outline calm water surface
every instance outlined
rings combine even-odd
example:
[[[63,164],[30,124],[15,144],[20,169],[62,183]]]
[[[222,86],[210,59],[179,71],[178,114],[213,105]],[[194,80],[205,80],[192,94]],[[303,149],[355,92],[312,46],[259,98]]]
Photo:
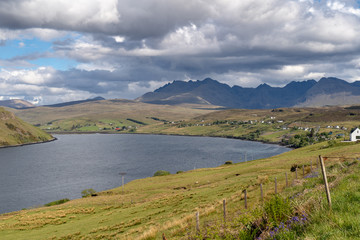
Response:
[[[87,135],[55,135],[59,140],[42,144],[0,149],[0,213],[8,212],[41,205],[46,203],[64,198],[80,198],[82,190],[90,188],[100,191],[117,187],[121,185],[121,179],[120,172],[126,172],[125,182],[141,178],[150,177],[158,170],[165,170],[175,174],[178,170],[185,171],[197,168],[214,167],[222,164],[226,161],[240,162],[246,160],[258,159],[275,155],[291,150],[280,146],[230,139],[203,137],[163,136],[153,135],[123,135],[117,134],[109,135],[95,134]]]

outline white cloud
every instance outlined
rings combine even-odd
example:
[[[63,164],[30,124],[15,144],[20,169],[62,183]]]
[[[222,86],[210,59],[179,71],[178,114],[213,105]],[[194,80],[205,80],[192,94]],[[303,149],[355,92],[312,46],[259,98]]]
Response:
[[[32,70],[11,70],[1,69],[0,74],[0,78],[5,80],[5,81],[9,83],[13,83],[17,84],[22,83],[28,84],[33,86],[36,85],[42,85],[51,82],[53,79],[53,75],[55,71],[53,68],[49,67],[39,67],[38,69]]]
[[[195,55],[199,53],[210,52],[218,52],[220,51],[216,35],[216,27],[211,24],[207,24],[198,28],[195,24],[191,23],[190,25],[179,28],[165,37],[160,44],[159,47],[167,52],[168,55],[174,54],[181,55],[185,54]]]
[[[100,70],[108,71],[112,72],[116,70],[116,68],[109,63],[96,64],[88,63],[89,64],[85,63],[84,64],[80,64],[76,66],[76,69],[89,71]]]
[[[125,41],[125,37],[121,36],[113,36],[113,38],[117,43],[121,43]]]
[[[319,79],[326,76],[326,73],[322,72],[311,72],[307,74],[303,77],[306,79]]]
[[[359,17],[360,17],[360,10],[359,8],[355,8],[352,6],[347,6],[345,2],[337,1],[329,1],[328,0],[327,5],[331,10],[340,12],[348,14],[353,14]]]

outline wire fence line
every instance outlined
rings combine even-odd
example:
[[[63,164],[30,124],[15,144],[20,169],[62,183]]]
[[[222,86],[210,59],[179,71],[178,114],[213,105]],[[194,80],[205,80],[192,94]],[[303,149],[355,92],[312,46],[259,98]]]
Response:
[[[259,206],[259,204],[264,204],[265,198],[270,195],[272,196],[284,191],[287,188],[295,186],[304,183],[303,179],[319,177],[321,171],[321,173],[329,207],[331,210],[331,199],[330,188],[328,182],[328,178],[326,172],[326,167],[330,167],[337,163],[344,162],[350,160],[355,160],[360,161],[360,152],[353,155],[359,155],[359,156],[355,157],[333,156],[319,156],[318,160],[315,161],[311,160],[309,164],[299,164],[301,165],[294,164],[291,168],[289,172],[288,171],[284,173],[284,183],[283,187],[279,186],[279,178],[278,178],[280,174],[276,175],[270,183],[264,185],[261,181],[256,187],[259,191],[252,191],[252,194],[259,194],[260,199],[260,203],[254,206]],[[241,191],[240,202],[243,201],[243,207],[240,209],[249,210],[249,193],[246,187]],[[228,214],[227,213],[227,200],[223,199],[222,203],[223,219],[224,224],[226,224]],[[197,211],[195,217],[196,215],[196,233],[200,233],[200,211]],[[302,170],[301,173],[302,174],[298,173],[298,169]],[[266,186],[268,191],[263,191]],[[250,186],[253,188],[255,186]],[[233,199],[229,199],[234,201]]]

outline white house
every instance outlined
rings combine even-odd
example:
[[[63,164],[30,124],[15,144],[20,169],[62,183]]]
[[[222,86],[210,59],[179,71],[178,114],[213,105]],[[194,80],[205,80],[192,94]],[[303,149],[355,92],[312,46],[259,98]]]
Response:
[[[350,141],[355,141],[360,140],[360,129],[358,128],[356,128],[352,133],[351,131],[350,137]]]

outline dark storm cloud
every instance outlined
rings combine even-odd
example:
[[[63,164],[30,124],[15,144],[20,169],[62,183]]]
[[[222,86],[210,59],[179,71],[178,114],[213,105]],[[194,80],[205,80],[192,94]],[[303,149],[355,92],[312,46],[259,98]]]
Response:
[[[114,35],[119,34],[128,36],[130,38],[139,39],[162,36],[178,27],[188,24],[189,21],[194,22],[201,21],[209,16],[210,9],[204,1],[198,0],[190,1],[185,4],[180,0],[167,1],[159,0],[154,0],[150,1],[144,0],[135,1],[129,0],[114,0],[102,1],[98,0],[86,1],[53,1],[39,0],[35,1],[21,0],[4,0],[0,2],[0,26],[11,29],[44,28],[106,34]]]
[[[0,45],[8,39],[19,39],[25,34],[43,37],[47,35],[56,36],[57,30],[65,31],[66,36],[61,39],[54,37],[52,51],[42,55],[34,53],[3,61],[2,65],[10,66],[12,62],[22,62],[47,57],[71,59],[79,63],[75,68],[64,71],[57,71],[53,69],[6,72],[1,72],[0,83],[9,88],[9,79],[17,84],[17,91],[30,84],[36,93],[71,94],[76,97],[97,94],[112,97],[117,94],[136,97],[164,82],[176,79],[201,79],[209,76],[229,84],[252,86],[265,82],[278,86],[283,85],[292,80],[300,80],[328,75],[354,80],[360,77],[360,11],[357,1],[330,0],[326,1],[298,0],[244,0],[240,1],[220,0],[169,1],[161,0],[80,0],[76,1],[58,0],[2,0],[0,6]]]

